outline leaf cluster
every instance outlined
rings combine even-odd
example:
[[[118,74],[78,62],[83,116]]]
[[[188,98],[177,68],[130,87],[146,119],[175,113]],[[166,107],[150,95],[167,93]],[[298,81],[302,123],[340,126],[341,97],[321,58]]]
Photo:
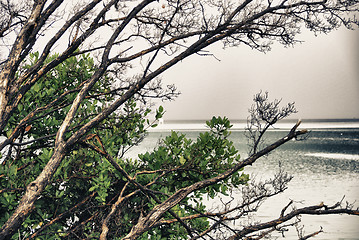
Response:
[[[125,154],[131,147],[140,143],[146,134],[147,128],[157,126],[156,121],[163,117],[164,109],[161,105],[154,114],[154,122],[150,121],[150,108],[138,107],[138,102],[133,98],[125,103],[122,108],[116,111],[67,150],[66,154],[48,185],[34,204],[34,211],[30,213],[13,237],[18,238],[28,237],[46,239],[71,238],[77,236],[99,238],[103,219],[111,213],[111,207],[119,198],[123,198],[116,216],[109,224],[110,230],[107,236],[114,239],[126,235],[138,219],[180,189],[213,177],[226,171],[239,162],[240,157],[237,150],[229,139],[231,124],[227,118],[213,117],[207,124],[209,130],[200,134],[197,139],[189,139],[183,134],[171,132],[154,151],[139,155],[139,159],[125,159]],[[33,85],[31,89],[24,94],[23,98],[6,126],[6,136],[9,140],[17,131],[19,135],[7,150],[0,168],[1,193],[0,198],[0,223],[3,224],[13,212],[27,185],[31,184],[42,171],[52,156],[56,133],[81,87],[92,75],[96,68],[93,59],[86,54],[68,59],[60,64]],[[248,175],[237,172],[227,179],[197,191],[172,208],[171,212],[165,213],[163,220],[171,220],[174,215],[181,218],[205,212],[206,208],[202,203],[204,197],[214,198],[220,194],[227,194],[228,190],[248,182]],[[91,116],[98,114],[119,92],[111,89],[115,80],[106,75],[89,91],[64,137],[69,138],[73,132],[86,124]],[[170,224],[162,224],[144,234],[142,238],[152,237],[186,239],[188,232],[181,222]],[[208,218],[196,217],[188,220],[186,224],[195,231],[202,232],[209,226]],[[39,53],[33,53],[22,65],[25,71],[38,61]],[[107,155],[113,156],[114,160],[125,172],[118,171],[112,162],[108,160]],[[55,54],[45,62],[50,62],[59,56]],[[146,191],[139,191],[138,184],[146,187]],[[18,132],[19,121],[21,128]]]
[[[52,183],[47,186],[35,204],[35,210],[27,217],[19,231],[15,234],[13,238],[28,237],[36,230],[50,223],[52,218],[58,220],[49,225],[43,239],[55,239],[68,236],[78,223],[83,221],[97,213],[99,222],[101,218],[100,209],[106,211],[106,207],[126,183],[103,157],[92,151],[88,151],[81,143],[86,142],[100,148],[104,148],[113,155],[123,155],[127,150],[141,141],[146,133],[146,129],[152,124],[147,116],[151,111],[147,108],[138,107],[136,102],[133,98],[125,104],[122,108],[111,115],[77,143],[67,150],[67,154],[52,178]],[[9,140],[19,127],[19,122],[21,127],[18,138],[3,151],[3,157],[0,166],[0,226],[4,223],[13,212],[27,185],[34,181],[41,172],[53,154],[56,133],[81,87],[92,75],[96,68],[94,61],[89,55],[80,55],[68,59],[57,66],[34,84],[32,88],[24,94],[23,98],[6,126],[6,136]],[[115,94],[111,89],[115,80],[105,75],[89,92],[88,97],[83,101],[77,114],[66,133],[66,137],[70,137],[73,132],[88,122],[91,116],[98,114],[105,107],[106,103],[114,99]],[[23,64],[22,69],[26,70],[38,61],[39,53],[33,53]],[[91,236],[97,236],[93,228],[84,226],[80,234]],[[46,61],[49,62],[59,56],[55,54]],[[101,135],[101,142],[97,141],[97,135]],[[162,108],[156,116],[161,117]],[[136,165],[131,164],[132,172]]]

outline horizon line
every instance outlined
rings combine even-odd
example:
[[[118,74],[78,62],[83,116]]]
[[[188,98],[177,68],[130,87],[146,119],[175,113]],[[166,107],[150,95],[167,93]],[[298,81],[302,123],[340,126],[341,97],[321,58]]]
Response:
[[[324,122],[322,121],[331,122],[345,121],[343,122],[352,121],[359,121],[359,118],[354,117],[352,118],[291,118],[279,120],[278,122],[291,122],[301,120],[302,122],[305,121]],[[205,122],[211,120],[211,118],[209,119],[204,119],[206,118],[200,119],[199,118],[193,119],[171,119],[161,118],[166,122],[203,122],[201,121]],[[245,122],[248,120],[246,119],[239,119],[231,118],[233,119],[226,117],[232,122]]]

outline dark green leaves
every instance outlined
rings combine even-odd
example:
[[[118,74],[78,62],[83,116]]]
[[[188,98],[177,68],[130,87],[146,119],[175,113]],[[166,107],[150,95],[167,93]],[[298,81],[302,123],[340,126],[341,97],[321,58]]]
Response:
[[[164,112],[164,108],[162,106],[158,106],[160,107],[156,110],[155,118],[156,120],[160,120],[163,116]],[[151,127],[153,127],[153,128],[158,126],[158,124],[156,123],[152,124]]]
[[[119,208],[118,217],[110,223],[109,239],[121,238],[127,234],[141,215],[148,213],[155,206],[180,189],[206,179],[211,178],[233,167],[239,160],[238,152],[229,139],[231,124],[227,118],[213,117],[207,124],[209,131],[200,133],[196,139],[190,139],[186,135],[173,131],[152,151],[139,155],[137,159],[128,159],[124,157],[128,150],[142,141],[148,128],[155,127],[166,111],[160,105],[153,115],[150,115],[151,110],[140,104],[133,98],[127,101],[115,112],[75,144],[67,149],[66,155],[48,185],[35,203],[36,209],[24,222],[16,238],[26,237],[52,220],[56,219],[43,233],[43,239],[69,238],[71,230],[77,226],[77,220],[83,224],[75,231],[83,237],[98,238],[101,231],[99,227],[120,195],[127,198]],[[0,182],[2,187],[0,197],[0,224],[4,223],[11,213],[25,190],[24,187],[36,179],[53,154],[54,139],[58,130],[83,83],[91,77],[95,67],[92,59],[84,55],[66,60],[33,85],[23,98],[6,129],[7,135],[11,136],[21,120],[28,117],[21,130],[23,146],[13,147],[16,151],[9,155],[5,164],[0,164]],[[65,135],[66,139],[100,112],[111,101],[120,96],[121,92],[113,91],[111,87],[115,81],[109,76],[104,76],[90,91],[82,103]],[[201,202],[205,196],[213,198],[220,194],[226,194],[230,189],[248,181],[248,176],[236,172],[231,178],[195,192],[181,202],[187,206],[177,205],[171,209],[179,218],[205,211],[205,207]],[[188,234],[182,224],[176,223],[151,229],[144,237],[154,239],[187,238]],[[203,231],[210,224],[206,218],[190,219],[187,224],[198,231]],[[108,153],[127,174],[112,165],[100,151]],[[129,180],[129,176],[152,192],[153,196]],[[38,54],[33,54],[26,68],[37,61]],[[162,219],[173,219],[172,215],[166,212]],[[54,55],[48,61],[58,56]]]
[[[212,117],[211,121],[207,121],[206,124],[211,130],[213,133],[219,135],[219,136],[228,137],[230,134],[229,130],[232,126],[228,118],[224,117]]]

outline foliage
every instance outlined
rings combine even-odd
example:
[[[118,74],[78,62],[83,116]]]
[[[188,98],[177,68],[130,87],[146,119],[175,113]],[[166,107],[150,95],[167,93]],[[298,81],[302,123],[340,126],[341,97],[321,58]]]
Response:
[[[36,179],[53,154],[54,139],[57,131],[63,120],[81,85],[93,74],[95,68],[93,59],[86,54],[68,59],[61,64],[57,66],[39,81],[24,95],[23,100],[6,126],[7,137],[10,137],[13,130],[19,122],[40,107],[46,106],[57,100],[57,105],[51,109],[47,109],[39,116],[23,127],[18,141],[13,144],[4,154],[4,158],[0,167],[0,183],[1,187],[0,203],[0,226],[4,223],[12,213],[24,190],[24,187]],[[114,197],[124,184],[109,163],[96,153],[87,150],[77,144],[67,154],[53,178],[52,184],[48,185],[35,205],[35,210],[24,222],[20,231],[13,237],[29,236],[30,233],[61,213],[68,213],[62,220],[49,227],[49,231],[61,232],[45,238],[53,239],[58,238],[64,230],[74,225],[76,221],[83,219],[95,212],[97,208],[103,209],[107,202]],[[86,137],[87,141],[92,141],[92,137],[101,134],[103,147],[113,154],[122,154],[144,137],[147,127],[151,125],[146,117],[150,110],[138,108],[136,103],[133,99],[127,103],[121,111],[116,112],[89,133]],[[71,135],[73,131],[86,124],[90,117],[100,112],[106,102],[113,100],[113,95],[105,93],[110,92],[114,80],[106,76],[97,83],[89,94],[89,98],[84,101],[77,116],[73,121],[67,135]],[[89,202],[82,207],[82,214],[69,211],[77,203],[81,202],[85,196],[93,196]],[[30,54],[29,63],[23,64],[23,69],[27,69],[38,60],[38,53]],[[156,118],[161,118],[163,109],[159,109]],[[53,55],[48,60],[55,58],[59,55]],[[91,210],[85,211],[86,207]],[[130,165],[134,168],[137,165]]]
[[[139,156],[140,160],[145,163],[148,170],[155,169],[176,169],[175,175],[169,174],[166,180],[162,180],[165,187],[165,193],[173,193],[178,189],[188,186],[196,182],[213,177],[234,166],[239,160],[238,150],[233,146],[233,142],[227,139],[230,134],[229,130],[231,126],[228,118],[214,117],[206,123],[210,131],[199,134],[198,138],[194,141],[186,138],[185,134],[181,134],[172,131],[170,135],[165,138],[160,146],[154,152],[143,154]],[[208,193],[209,197],[214,198],[218,192],[227,194],[227,188],[236,188],[238,185],[246,183],[248,175],[241,175],[237,172],[229,179],[211,186],[195,193],[193,197],[198,198],[202,198],[203,193]],[[192,200],[198,201],[197,198]]]
[[[118,219],[111,224],[112,231],[107,235],[112,238],[124,236],[130,229],[132,224],[139,216],[155,206],[157,201],[145,197],[132,186],[128,186],[128,180],[119,172],[102,156],[86,147],[85,142],[116,156],[116,160],[129,175],[137,175],[136,181],[143,186],[156,180],[149,189],[154,192],[163,194],[157,197],[160,202],[182,188],[217,175],[234,166],[239,160],[238,152],[228,138],[231,125],[227,118],[215,117],[206,123],[210,131],[201,133],[196,141],[188,139],[182,134],[173,131],[154,151],[140,155],[138,159],[127,159],[122,157],[128,148],[138,143],[144,136],[147,128],[157,124],[151,124],[147,116],[149,109],[139,109],[135,101],[129,101],[122,110],[111,115],[83,139],[83,144],[78,144],[69,150],[54,176],[51,184],[47,186],[35,204],[35,209],[24,222],[14,238],[29,237],[34,231],[49,223],[53,219],[62,218],[48,226],[46,232],[55,234],[44,234],[43,239],[54,239],[77,236],[99,237],[101,220],[108,212],[115,198],[122,191],[126,194],[136,193],[126,199],[126,203],[122,207]],[[13,147],[16,151],[10,151],[0,168],[0,178],[2,189],[0,212],[0,223],[3,224],[13,212],[25,186],[32,182],[48,162],[53,153],[54,136],[65,116],[66,110],[74,99],[79,86],[93,74],[94,65],[92,59],[87,55],[81,55],[67,60],[50,72],[25,94],[22,102],[6,127],[7,132],[11,133],[18,123],[39,106],[44,106],[60,98],[58,107],[44,112],[23,129],[20,141]],[[181,206],[175,206],[173,210],[180,218],[206,210],[201,201],[205,195],[213,199],[218,193],[227,194],[228,188],[235,188],[248,181],[248,176],[237,172],[225,181],[209,186],[184,199]],[[82,105],[67,134],[85,124],[90,116],[100,111],[103,105],[114,96],[103,94],[109,92],[113,79],[105,76],[90,92],[89,97]],[[183,226],[177,223],[173,226],[160,227],[147,232],[151,236],[160,236],[167,238],[185,239],[187,234]],[[190,221],[191,228],[203,231],[208,227],[208,221],[205,217]],[[24,64],[23,69],[28,68],[37,61],[38,53],[30,55],[29,64]],[[161,105],[156,112],[155,119],[161,118],[164,110]],[[76,223],[89,220],[82,228],[78,227]],[[172,215],[168,214],[164,219],[170,219]],[[54,55],[49,60],[58,57]],[[79,205],[83,200],[87,201]]]

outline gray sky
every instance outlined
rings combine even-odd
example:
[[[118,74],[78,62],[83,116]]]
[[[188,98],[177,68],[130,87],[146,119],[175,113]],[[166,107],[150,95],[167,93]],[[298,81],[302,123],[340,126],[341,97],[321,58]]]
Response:
[[[253,95],[261,90],[268,91],[270,99],[282,98],[283,103],[295,101],[298,112],[292,118],[359,118],[359,30],[350,31],[343,28],[326,35],[322,34],[316,37],[311,32],[305,32],[297,37],[305,42],[286,49],[282,45],[274,44],[270,52],[263,54],[244,45],[234,48],[230,48],[223,50],[220,44],[215,45],[208,49],[217,57],[210,57],[192,56],[165,72],[162,76],[165,84],[175,84],[182,93],[175,101],[162,103],[166,111],[164,119],[209,119],[213,116],[226,116],[232,119],[245,119],[248,115],[247,109],[251,106]]]
[[[189,59],[185,60],[163,75],[165,83],[175,83],[182,93],[179,98],[172,102],[161,103],[166,109],[165,119],[208,119],[215,115],[227,116],[231,119],[245,119],[248,114],[247,110],[252,102],[253,95],[261,90],[268,91],[271,99],[282,98],[283,103],[295,101],[299,113],[292,117],[297,118],[359,118],[359,30],[352,31],[341,29],[326,35],[322,34],[317,37],[307,31],[298,37],[306,42],[297,45],[293,48],[285,48],[281,45],[275,44],[270,52],[264,54],[243,46],[222,50],[218,44],[210,49],[220,61],[212,57],[206,57],[194,56]]]

